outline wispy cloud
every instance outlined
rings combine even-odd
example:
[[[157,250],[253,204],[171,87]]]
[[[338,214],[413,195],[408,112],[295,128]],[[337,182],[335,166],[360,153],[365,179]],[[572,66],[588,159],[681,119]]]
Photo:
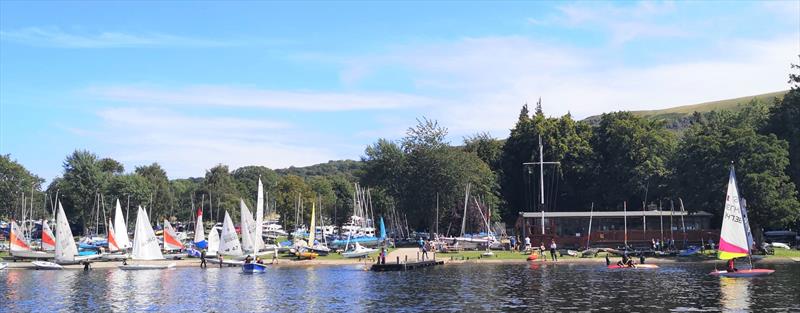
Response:
[[[670,14],[676,10],[675,4],[671,2],[663,2],[643,1],[630,6],[630,2],[620,6],[606,3],[593,3],[569,4],[559,7],[560,16],[554,17],[556,21],[565,26],[605,30],[611,34],[611,44],[621,44],[641,38],[662,37],[683,37],[691,34],[681,24],[659,22],[658,18]]]
[[[155,108],[120,107],[103,109],[96,113],[101,123],[97,130],[83,135],[95,137],[106,150],[114,151],[111,156],[123,162],[128,166],[158,162],[168,169],[171,177],[185,177],[202,175],[203,171],[222,161],[232,169],[248,165],[260,165],[277,168],[308,165],[336,158],[340,155],[321,145],[309,145],[304,143],[301,129],[297,129],[286,123],[254,118],[241,118],[221,116],[198,116],[179,111]]]
[[[171,88],[161,88],[145,86],[123,85],[115,86],[96,86],[88,88],[86,92],[91,96],[106,100],[121,102],[147,104],[237,107],[246,107],[270,109],[279,109],[303,111],[339,111],[393,109],[425,106],[434,102],[426,97],[401,93],[337,92],[309,91],[287,91],[213,85],[201,85]]]
[[[237,42],[186,37],[161,33],[144,33],[138,34],[112,31],[92,32],[77,31],[69,32],[56,27],[30,27],[13,30],[0,30],[0,40],[36,46],[63,48],[112,48],[135,47],[212,47],[236,45]]]

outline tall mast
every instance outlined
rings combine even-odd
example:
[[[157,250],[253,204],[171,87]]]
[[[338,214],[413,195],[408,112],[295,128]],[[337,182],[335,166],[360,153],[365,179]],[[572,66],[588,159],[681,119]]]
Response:
[[[560,165],[560,162],[547,162],[543,161],[543,147],[541,133],[538,137],[539,141],[539,162],[535,162],[523,163],[523,166],[532,165],[539,165],[540,169],[540,198],[541,220],[541,232],[543,236],[545,233],[545,218],[544,211],[545,205],[544,186],[543,165],[547,164]]]
[[[464,208],[462,217],[461,236],[462,237],[463,237],[465,233],[466,219],[466,215],[468,203],[469,193],[470,187],[470,183],[468,183],[466,187],[465,195]]]

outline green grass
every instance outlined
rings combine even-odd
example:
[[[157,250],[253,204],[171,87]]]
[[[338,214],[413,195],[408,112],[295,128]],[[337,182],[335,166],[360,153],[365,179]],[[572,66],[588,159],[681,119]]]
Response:
[[[774,257],[778,258],[783,257],[783,258],[794,257],[800,257],[800,250],[796,250],[778,249],[774,249],[775,254],[767,257]]]
[[[0,252],[0,258],[2,258],[10,255],[9,254],[7,251],[2,251],[4,252]]]
[[[469,258],[470,260],[477,259],[487,259],[510,260],[526,260],[529,256],[529,254],[507,251],[492,251],[494,254],[494,256],[484,257],[480,255],[486,251],[461,251],[454,253],[437,253],[436,255],[437,259],[450,259],[451,257],[456,260],[459,260]],[[557,258],[570,259],[577,258],[567,255],[561,255]],[[546,253],[548,260],[550,259],[549,252]]]

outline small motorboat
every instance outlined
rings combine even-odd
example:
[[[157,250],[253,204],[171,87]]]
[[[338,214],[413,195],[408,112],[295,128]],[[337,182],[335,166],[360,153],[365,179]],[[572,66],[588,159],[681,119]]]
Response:
[[[772,274],[775,270],[767,269],[743,269],[738,271],[729,272],[725,270],[719,270],[713,271],[709,274],[713,276],[728,277],[751,277],[764,276]]]
[[[621,266],[616,264],[612,264],[607,266],[608,269],[658,269],[659,267],[658,265],[652,264],[636,264],[632,267],[626,266],[625,265]]]
[[[172,263],[168,264],[128,264],[119,266],[120,269],[125,270],[151,270],[166,269],[175,267],[176,265],[175,263]]]
[[[266,271],[266,265],[257,263],[248,263],[242,265],[242,271],[245,273],[262,273]]]
[[[30,263],[35,266],[33,267],[38,270],[60,270],[64,268],[60,265],[52,262],[44,261],[34,261]]]

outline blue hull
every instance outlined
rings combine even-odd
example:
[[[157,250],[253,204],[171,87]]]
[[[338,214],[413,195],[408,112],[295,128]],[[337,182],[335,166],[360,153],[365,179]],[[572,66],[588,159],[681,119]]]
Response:
[[[266,271],[266,265],[262,264],[254,263],[250,263],[242,265],[242,269],[244,273],[262,273]]]

